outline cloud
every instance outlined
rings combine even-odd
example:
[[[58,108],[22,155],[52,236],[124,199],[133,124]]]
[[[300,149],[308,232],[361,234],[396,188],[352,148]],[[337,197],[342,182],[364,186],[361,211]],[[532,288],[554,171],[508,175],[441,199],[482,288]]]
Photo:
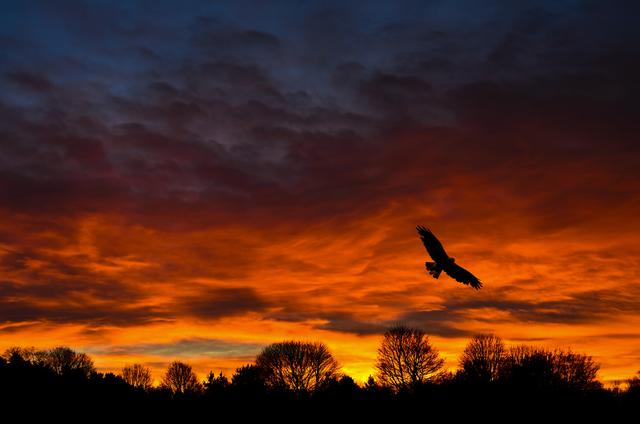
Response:
[[[198,318],[215,319],[240,315],[252,312],[257,313],[263,312],[269,307],[269,303],[257,294],[256,290],[250,287],[221,288],[211,287],[191,296],[178,298],[178,308],[188,314]]]
[[[49,92],[54,86],[48,79],[40,75],[24,72],[17,71],[8,73],[6,77],[9,81],[21,88],[36,92]]]
[[[408,312],[400,316],[396,321],[401,324],[422,329],[429,335],[433,335],[448,338],[454,338],[467,337],[472,336],[474,332],[470,330],[464,329],[464,321],[461,316],[459,311],[451,311],[447,308],[442,310],[418,311]]]
[[[638,309],[633,283],[638,280],[638,193],[637,99],[639,92],[638,28],[631,10],[588,3],[569,6],[563,2],[483,3],[409,2],[401,8],[374,3],[363,9],[336,2],[267,8],[195,2],[189,9],[160,3],[150,11],[135,2],[127,6],[80,3],[72,9],[17,5],[0,19],[0,44],[6,52],[0,60],[0,215],[1,304],[7,337],[37,337],[32,323],[83,324],[83,342],[111,337],[115,345],[136,348],[119,340],[145,328],[169,328],[176,334],[194,334],[171,345],[140,345],[150,352],[233,351],[202,328],[235,328],[250,340],[327,336],[336,346],[352,337],[362,344],[399,320],[442,338],[454,352],[461,339],[479,330],[501,330],[533,340],[549,325],[601,334],[634,320]],[[487,281],[482,292],[473,294],[445,277],[435,282],[423,274],[424,253],[412,229],[418,223],[432,225],[455,257]]]
[[[568,296],[564,299],[545,301],[530,301],[503,299],[471,300],[458,300],[446,305],[455,314],[487,308],[498,310],[509,314],[508,320],[526,323],[562,323],[566,324],[589,323],[602,323],[621,314],[630,314],[637,310],[640,305],[635,294],[611,289],[603,289],[599,290],[589,290],[575,293]]]
[[[138,355],[160,356],[170,358],[195,358],[199,357],[216,358],[220,357],[227,358],[231,357],[241,359],[253,359],[263,346],[258,344],[248,343],[233,342],[217,339],[211,339],[195,337],[164,343],[143,343],[128,345],[111,345],[103,347],[89,347],[85,349],[87,352],[99,355],[120,356],[125,356],[133,354]]]
[[[27,284],[4,280],[0,292],[3,323],[40,322],[50,322],[60,324],[83,324],[94,327],[114,325],[119,326],[134,326],[162,322],[171,319],[161,308],[136,304],[140,297],[139,294],[114,281],[104,282],[93,281],[81,283],[59,280],[52,280],[47,283],[35,283]]]

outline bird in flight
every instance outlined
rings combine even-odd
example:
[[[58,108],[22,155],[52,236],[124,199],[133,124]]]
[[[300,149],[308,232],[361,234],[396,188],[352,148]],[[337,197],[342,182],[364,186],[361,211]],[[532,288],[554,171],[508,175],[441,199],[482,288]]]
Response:
[[[459,282],[470,286],[477,290],[482,287],[481,281],[470,272],[455,263],[455,259],[448,256],[441,243],[430,230],[422,226],[418,225],[416,228],[425,247],[430,256],[436,262],[425,262],[426,270],[437,280],[443,270],[449,276]]]

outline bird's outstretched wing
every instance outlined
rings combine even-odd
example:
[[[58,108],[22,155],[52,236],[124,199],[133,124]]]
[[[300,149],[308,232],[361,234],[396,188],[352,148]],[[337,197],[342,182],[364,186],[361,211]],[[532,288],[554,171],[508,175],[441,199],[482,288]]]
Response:
[[[470,286],[477,290],[482,287],[481,281],[470,272],[462,267],[454,263],[452,263],[445,267],[444,266],[444,271],[452,278],[459,282]]]
[[[443,264],[447,262],[449,257],[440,242],[432,232],[428,229],[422,226],[418,225],[416,228],[425,247],[427,251],[436,263]]]

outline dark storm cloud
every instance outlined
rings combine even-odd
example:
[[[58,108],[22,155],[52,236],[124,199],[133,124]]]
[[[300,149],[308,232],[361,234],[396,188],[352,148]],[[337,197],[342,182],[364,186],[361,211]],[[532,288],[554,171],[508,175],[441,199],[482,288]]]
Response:
[[[509,316],[506,320],[514,320],[525,323],[564,323],[568,324],[581,323],[600,323],[612,319],[621,314],[629,314],[637,311],[640,305],[635,289],[630,292],[609,289],[590,290],[573,294],[562,300],[538,301],[506,300],[498,299],[476,300],[458,300],[447,303],[447,308],[454,316],[466,312],[471,312],[478,309],[487,308],[503,312],[507,312]],[[495,319],[490,317],[490,321]]]
[[[71,302],[67,303],[42,305],[32,303],[27,300],[13,300],[1,299],[0,304],[2,322],[29,322],[34,321],[61,324],[78,324],[92,326],[120,326],[124,327],[142,325],[169,321],[163,317],[162,311],[155,308],[147,307],[123,308],[117,303],[105,303],[101,306],[93,306],[89,308],[84,304],[79,304]]]
[[[200,319],[211,320],[253,313],[263,313],[272,305],[248,287],[203,289],[193,296],[178,296],[172,303],[155,306],[139,305],[147,296],[139,291],[114,281],[101,282],[92,280],[91,284],[82,281],[50,280],[45,283],[20,284],[13,281],[2,281],[0,288],[0,322],[11,323],[26,321],[42,321],[60,323],[81,323],[91,326],[114,325],[128,326],[155,322],[170,321],[186,316]]]
[[[637,290],[626,291],[617,289],[588,290],[567,296],[563,299],[543,301],[533,300],[523,300],[515,298],[519,291],[515,285],[489,291],[480,299],[454,296],[444,300],[441,308],[428,310],[415,310],[404,312],[389,320],[365,320],[361,315],[347,311],[319,309],[308,303],[301,303],[293,299],[279,299],[277,303],[278,309],[266,315],[272,319],[294,322],[321,320],[327,322],[316,324],[316,328],[360,335],[370,335],[381,334],[392,325],[399,324],[421,328],[428,334],[446,338],[470,337],[475,332],[468,329],[469,322],[475,322],[490,332],[496,324],[505,323],[516,324],[601,324],[632,314],[640,308]],[[414,287],[404,293],[399,293],[397,299],[389,293],[369,295],[358,302],[362,305],[368,305],[369,301],[375,299],[376,304],[383,306],[399,306],[398,301],[406,304],[408,296],[417,291]],[[501,313],[499,318],[492,314],[497,312]],[[519,280],[518,285],[527,283]]]
[[[570,23],[564,54],[545,55],[548,67],[532,66],[504,83],[489,75],[480,79],[473,66],[504,66],[507,57],[545,53],[559,36],[557,27],[565,23],[554,6],[550,10],[508,7],[509,26],[495,25],[496,36],[472,37],[479,28],[473,24],[463,31],[440,20],[438,31],[420,32],[418,22],[386,22],[375,15],[373,28],[361,27],[357,15],[344,8],[299,10],[312,24],[305,26],[305,44],[350,50],[350,43],[374,43],[376,62],[357,54],[347,63],[327,57],[326,74],[340,84],[297,88],[292,74],[313,71],[299,47],[288,35],[291,28],[270,29],[244,28],[223,18],[229,10],[214,18],[202,14],[187,19],[186,39],[178,36],[172,43],[192,45],[183,51],[164,46],[162,63],[142,64],[126,55],[117,74],[111,61],[104,69],[89,67],[83,72],[97,80],[91,88],[80,82],[67,81],[41,105],[16,106],[9,98],[6,107],[16,116],[30,110],[30,119],[4,122],[14,142],[31,145],[37,149],[9,148],[5,160],[14,164],[5,176],[7,203],[34,211],[37,200],[46,205],[71,205],[64,212],[113,209],[125,204],[143,214],[166,202],[185,206],[185,211],[211,208],[210,203],[227,202],[229,212],[246,208],[248,197],[255,208],[273,211],[283,202],[332,203],[336,215],[360,203],[369,209],[386,205],[392,190],[384,190],[384,183],[402,178],[408,192],[422,190],[420,180],[407,180],[406,173],[419,172],[423,164],[408,157],[431,154],[455,169],[473,166],[477,172],[508,162],[523,161],[524,168],[535,166],[530,157],[534,144],[544,157],[598,162],[600,167],[610,167],[595,149],[615,130],[617,147],[607,155],[615,163],[617,152],[634,148],[629,141],[638,124],[619,110],[634,95],[631,71],[620,81],[617,63],[635,64],[638,58],[623,51],[617,61],[602,62],[601,55],[622,42],[620,35],[588,42],[593,51],[580,51],[580,62],[566,63],[577,43],[572,38],[591,18]],[[425,69],[406,67],[401,57],[421,55],[426,61],[454,38],[460,50],[460,31],[490,54],[455,64],[459,81],[444,83]],[[143,17],[127,17],[135,30],[117,30],[122,38],[151,43],[161,30],[163,19],[149,31]],[[47,76],[15,70],[6,73],[21,84],[44,88]],[[344,45],[329,43],[316,36],[332,22],[339,29],[331,34],[350,41]],[[398,140],[398,132],[387,132],[389,125],[424,139],[415,146]],[[111,44],[100,36],[89,40],[101,46],[97,58],[112,59],[103,49]],[[286,53],[280,64],[264,58],[261,53],[275,50]],[[508,54],[504,45],[513,33],[532,38],[524,44],[511,42]],[[460,130],[495,134],[491,139],[478,142]],[[423,19],[430,23],[433,13],[447,11],[445,6],[425,8]],[[90,21],[101,20],[101,14],[85,6],[82,16]],[[491,6],[477,18],[484,23],[494,18]],[[70,26],[68,37],[91,27]],[[399,54],[399,50],[429,46],[429,49]],[[126,9],[113,9],[110,14],[126,15]],[[102,23],[96,27],[109,33],[111,27]],[[527,134],[514,144],[514,133]],[[389,148],[395,152],[394,162],[388,161]],[[81,95],[92,91],[91,104]],[[577,16],[592,16],[588,7]],[[392,138],[394,146],[379,145]],[[544,123],[531,135],[537,121]],[[301,197],[315,191],[314,199]],[[585,61],[595,64],[585,70]],[[560,143],[549,135],[567,140]],[[332,94],[338,102],[326,100]],[[465,22],[474,20],[460,15]]]
[[[467,337],[473,334],[473,332],[463,329],[464,325],[462,317],[458,312],[451,311],[447,309],[442,310],[415,311],[404,313],[395,320],[398,324],[419,328],[428,334],[448,338],[452,338]]]
[[[17,72],[11,72],[6,75],[7,79],[18,86],[25,89],[30,90],[37,92],[45,92],[50,90],[53,88],[53,84],[46,78],[42,76],[35,74],[24,72],[15,71]]]
[[[354,334],[361,336],[368,335],[378,335],[383,333],[387,329],[384,323],[369,322],[363,321],[352,314],[344,313],[336,313],[334,314],[325,314],[321,319],[327,319],[328,323],[315,326],[319,329]]]
[[[0,17],[0,77],[0,202],[9,216],[31,216],[32,226],[65,239],[74,220],[93,213],[120,215],[124,225],[141,225],[156,231],[189,231],[234,225],[264,227],[305,226],[312,221],[360,222],[395,203],[436,205],[444,217],[476,222],[502,215],[529,216],[538,230],[551,232],[593,221],[613,222],[638,210],[638,124],[636,105],[640,91],[640,58],[634,2],[622,8],[590,2],[464,2],[416,2],[370,5],[366,10],[354,3],[330,2],[248,7],[229,3],[189,2],[187,7],[99,2],[75,2],[71,8],[13,2]],[[14,250],[2,256],[3,271],[20,274],[21,282],[7,281],[1,288],[3,321],[91,322],[124,325],[185,315],[209,320],[255,312],[283,321],[325,320],[318,328],[360,334],[377,334],[390,323],[364,319],[341,304],[324,312],[289,301],[282,306],[250,287],[215,288],[191,295],[176,293],[171,313],[159,307],[123,307],[118,299],[145,300],[127,282],[105,279],[89,269],[87,256],[56,258],[28,248],[32,241],[2,232],[0,236]],[[396,318],[443,337],[466,336],[462,324],[472,309],[489,308],[506,312],[517,322],[578,323],[604,320],[610,311],[630,313],[640,305],[623,292],[602,290],[575,293],[565,300],[531,301],[493,298],[444,300],[443,309],[405,312]],[[198,276],[227,280],[246,278],[255,249],[233,252],[231,241],[214,245],[210,268],[174,261],[144,274],[144,284],[161,275]],[[275,257],[273,265],[322,270],[320,265]],[[197,246],[184,253],[205,263],[207,253]],[[82,293],[103,302],[83,309]],[[46,272],[29,269],[29,260],[44,261]],[[401,307],[398,299],[382,299],[386,306]]]
[[[459,311],[440,310],[428,311],[414,311],[403,313],[390,320],[364,320],[358,314],[346,311],[314,311],[308,305],[292,307],[272,313],[267,314],[268,318],[292,322],[299,322],[320,320],[325,322],[313,325],[318,329],[354,334],[359,336],[376,335],[381,335],[389,328],[398,324],[421,328],[430,335],[455,338],[467,336],[472,333],[463,329],[464,324],[468,322]]]
[[[282,61],[283,44],[279,37],[269,32],[253,29],[243,29],[214,18],[201,16],[196,18],[195,23],[190,32],[190,41],[194,47],[206,51],[208,56],[222,58],[233,58],[240,61],[248,57],[254,60],[267,61]]]
[[[374,316],[365,317],[361,313],[315,303],[313,299],[332,296],[328,289],[321,289],[316,292],[308,292],[303,296],[278,298],[269,312],[265,316],[271,319],[292,322],[310,322],[321,321],[313,324],[316,329],[326,330],[354,334],[359,336],[380,335],[392,326],[399,324],[413,326],[423,329],[429,334],[444,337],[461,337],[470,334],[461,328],[465,320],[462,311],[452,310],[410,311],[399,314],[394,319],[382,320],[378,319]],[[406,309],[407,298],[417,292],[417,287],[413,286],[401,291],[373,291],[358,299],[347,296],[344,300],[344,304],[356,303],[360,306],[374,306],[384,308],[393,308]]]
[[[140,305],[136,303],[143,298],[139,292],[115,280],[105,280],[101,277],[90,278],[92,273],[73,268],[69,266],[58,267],[57,272],[64,272],[65,275],[55,276],[49,273],[31,274],[29,283],[20,283],[10,280],[3,280],[0,285],[0,323],[16,323],[26,321],[36,321],[69,324],[79,323],[91,326],[116,325],[125,326],[164,321],[170,319],[162,308]],[[50,272],[55,271],[49,267]]]
[[[523,300],[522,298],[526,293],[522,287],[523,282],[519,282],[518,286],[507,286],[484,293],[480,299],[456,295],[445,300],[440,309],[407,312],[397,317],[397,322],[421,328],[430,334],[446,337],[461,337],[470,336],[473,332],[464,329],[472,321],[491,332],[494,326],[506,323],[511,324],[535,325],[540,324],[603,324],[634,313],[640,307],[637,290],[610,289],[588,290],[571,294],[557,300]]]
[[[39,325],[36,323],[25,323],[19,322],[21,323],[11,323],[4,325],[0,325],[0,334],[5,334],[18,333],[27,330],[27,331],[33,329]]]
[[[349,311],[339,310],[334,311],[325,309],[320,310],[312,305],[307,304],[303,304],[293,299],[286,300],[280,299],[275,305],[277,310],[269,312],[265,316],[270,319],[288,322],[325,321],[321,323],[313,325],[318,329],[349,333],[359,335],[369,335],[382,334],[385,328],[384,323],[372,321],[366,321],[360,318],[354,313]]]
[[[232,288],[211,288],[205,289],[192,296],[180,297],[177,308],[185,314],[204,319],[216,319],[220,318],[246,314],[252,312],[257,313],[264,312],[269,306],[268,302],[257,294],[255,290],[249,287],[236,287]]]
[[[470,337],[474,332],[466,329],[470,321],[476,321],[486,326],[488,332],[492,326],[500,322],[531,324],[544,324],[549,323],[562,324],[605,323],[621,314],[632,314],[640,308],[637,293],[628,293],[621,290],[606,290],[593,290],[575,294],[563,300],[541,301],[506,300],[506,293],[494,299],[480,300],[473,300],[462,299],[445,301],[443,309],[407,312],[390,321],[368,327],[354,320],[331,319],[327,326],[337,331],[351,332],[357,334],[374,334],[383,332],[385,328],[396,323],[413,326],[423,329],[429,334],[447,338]],[[477,310],[486,309],[509,314],[504,318],[488,317],[484,320]]]

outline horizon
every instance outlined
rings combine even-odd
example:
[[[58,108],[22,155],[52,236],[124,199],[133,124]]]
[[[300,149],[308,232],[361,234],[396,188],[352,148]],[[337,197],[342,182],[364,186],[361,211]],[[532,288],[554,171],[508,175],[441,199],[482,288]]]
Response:
[[[314,2],[167,2],[79,0],[53,5],[45,1],[6,1],[0,7],[0,220],[0,351],[13,346],[69,346],[94,358],[98,370],[117,372],[134,361],[151,367],[156,381],[174,358],[190,363],[202,379],[210,371],[231,375],[237,366],[251,362],[265,345],[289,339],[326,343],[346,373],[361,383],[374,373],[376,351],[385,329],[398,321],[424,330],[452,369],[470,336],[493,332],[507,343],[566,348],[590,355],[601,365],[598,377],[606,384],[633,377],[640,368],[640,161],[636,100],[640,93],[639,4],[624,2],[525,1],[516,3],[493,1]],[[416,232],[416,224],[431,228],[450,256],[484,282],[479,292],[443,274],[437,281],[424,270],[429,257]]]

